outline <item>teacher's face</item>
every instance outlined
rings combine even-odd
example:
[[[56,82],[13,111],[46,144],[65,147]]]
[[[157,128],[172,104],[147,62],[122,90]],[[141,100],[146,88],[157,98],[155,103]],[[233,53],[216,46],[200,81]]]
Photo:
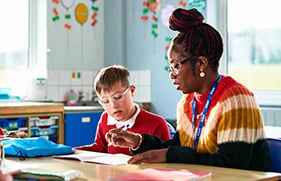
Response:
[[[170,77],[173,81],[173,84],[176,85],[176,89],[182,91],[183,94],[195,92],[197,90],[198,84],[198,79],[193,75],[192,66],[190,62],[190,61],[195,59],[198,57],[194,56],[182,56],[182,55],[179,51],[175,51],[175,50],[174,46],[169,46],[171,47],[168,52],[168,57],[170,65],[170,70],[169,68],[170,73]]]

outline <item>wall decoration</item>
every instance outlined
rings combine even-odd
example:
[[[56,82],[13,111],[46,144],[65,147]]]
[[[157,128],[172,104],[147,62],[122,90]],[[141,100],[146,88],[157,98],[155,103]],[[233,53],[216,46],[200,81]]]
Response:
[[[81,26],[87,21],[88,17],[88,9],[86,5],[82,3],[81,3],[77,4],[77,5],[75,9],[75,16],[76,20]]]
[[[76,5],[75,10],[75,18],[77,22],[81,25],[81,27],[85,24],[88,19],[88,9],[86,5],[82,3],[80,3]],[[83,44],[84,44],[83,41],[83,33],[81,28],[81,59],[80,59],[81,61],[81,65],[83,65],[83,49],[84,51]]]
[[[197,10],[203,14],[204,14],[206,6],[206,0],[189,0],[189,9],[196,8]]]
[[[182,7],[184,8],[186,6],[186,2],[185,2],[182,0],[180,0],[178,4]]]
[[[52,0],[53,3],[59,4],[59,0]]]
[[[174,7],[173,6],[168,4],[169,5],[166,5],[162,8],[161,13],[161,20],[162,24],[166,26],[167,27],[169,27],[169,18],[173,11],[174,11]]]
[[[147,4],[148,8],[148,9],[154,13],[160,9],[161,5],[161,0],[148,0]]]
[[[158,34],[156,31],[158,27],[158,18],[156,16],[156,12],[160,9],[161,5],[161,0],[147,0],[147,2],[145,1],[142,3],[144,8],[143,9],[143,15],[141,16],[141,20],[147,20],[145,21],[149,20],[149,16],[147,15],[150,10],[153,14],[151,18],[153,22],[151,26],[152,27],[152,31],[151,33],[155,38],[159,35]]]
[[[61,3],[62,5],[67,11],[68,12],[70,8],[74,5],[75,1],[73,0],[61,0]],[[64,28],[70,30],[71,30],[71,26],[72,28],[71,24],[68,23],[68,22],[71,18],[71,14],[65,14],[66,24],[65,22]]]
[[[53,23],[54,22],[60,19],[59,14],[56,7],[55,7],[52,9],[55,16],[53,17],[52,18]],[[59,4],[59,0],[52,0],[52,3],[57,4]]]
[[[91,17],[92,21],[91,26],[93,26],[93,27],[97,24],[98,20],[95,18],[97,17],[99,8],[94,6],[92,6],[92,10],[94,11]]]
[[[61,2],[62,6],[68,10],[74,5],[75,1],[73,0],[61,0]]]
[[[167,52],[169,48],[170,42],[171,44],[172,37],[166,37],[165,40],[166,43],[165,48],[165,60],[168,64],[164,67],[164,71],[165,70],[169,72],[169,64],[168,59]]]
[[[166,5],[162,8],[161,13],[161,21],[164,26],[169,27],[169,18],[173,11],[174,11],[174,7],[173,6],[168,4],[169,5]],[[169,47],[170,43],[172,39],[172,37],[168,36],[166,36],[165,41],[166,42],[165,49],[165,62],[166,60],[168,64],[168,62],[167,51]],[[163,68],[167,71],[168,71],[169,67],[168,65]]]
[[[52,18],[53,22],[59,20],[60,19],[59,14],[56,8],[53,8],[53,13],[54,11],[55,16]]]
[[[141,16],[141,20],[149,20],[149,18],[147,14],[149,11],[147,6],[147,2],[144,1],[142,4],[143,8],[143,12],[142,10],[143,15]]]

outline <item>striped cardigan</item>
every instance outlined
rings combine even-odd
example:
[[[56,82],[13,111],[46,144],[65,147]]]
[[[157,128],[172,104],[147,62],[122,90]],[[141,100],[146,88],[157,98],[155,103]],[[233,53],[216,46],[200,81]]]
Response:
[[[228,76],[223,76],[213,96],[209,107],[196,151],[193,149],[194,137],[200,120],[200,116],[195,121],[195,130],[192,130],[192,102],[194,95],[197,101],[196,113],[199,115],[203,111],[209,92],[201,95],[194,93],[184,95],[178,104],[177,115],[177,133],[172,140],[162,142],[154,136],[143,134],[144,139],[139,150],[135,151],[134,154],[150,149],[152,149],[168,147],[167,158],[167,162],[189,163],[228,167],[255,170],[271,170],[271,159],[268,144],[265,138],[262,117],[254,96],[247,88]]]

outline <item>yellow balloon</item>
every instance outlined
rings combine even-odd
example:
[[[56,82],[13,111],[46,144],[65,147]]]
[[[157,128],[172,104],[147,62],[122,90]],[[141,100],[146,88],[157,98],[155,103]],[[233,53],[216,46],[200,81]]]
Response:
[[[75,17],[78,23],[80,23],[82,25],[87,21],[88,17],[88,10],[87,6],[82,3],[80,3],[76,6],[75,11]]]

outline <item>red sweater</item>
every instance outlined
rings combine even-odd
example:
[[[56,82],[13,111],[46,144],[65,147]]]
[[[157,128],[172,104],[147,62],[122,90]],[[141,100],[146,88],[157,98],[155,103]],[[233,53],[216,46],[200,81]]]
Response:
[[[5,134],[3,130],[2,129],[1,127],[0,130],[0,134],[1,136]]]
[[[170,136],[168,127],[166,121],[161,117],[152,113],[146,111],[142,109],[140,109],[140,111],[136,118],[135,123],[132,128],[128,128],[127,130],[132,132],[139,133],[139,134],[146,133],[154,135],[156,135],[162,140],[166,140],[170,139]],[[108,125],[107,123],[108,117],[108,113],[104,112],[102,115],[98,124],[95,141],[93,144],[74,148],[75,149],[83,150],[100,152],[116,154],[117,153],[121,153],[129,155],[132,155],[128,148],[123,148],[117,147],[111,146],[113,145],[108,146],[109,143],[107,142],[105,138],[105,134],[111,129],[116,128],[116,126],[114,125]]]

